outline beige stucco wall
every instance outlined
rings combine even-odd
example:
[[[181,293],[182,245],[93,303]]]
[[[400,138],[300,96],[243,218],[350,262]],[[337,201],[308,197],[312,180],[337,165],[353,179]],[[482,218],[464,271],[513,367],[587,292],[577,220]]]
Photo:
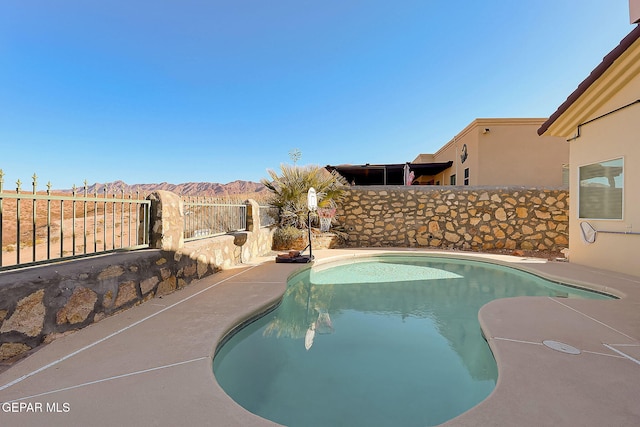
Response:
[[[484,123],[480,121],[478,125],[479,129],[490,128],[486,134],[478,133],[480,139],[479,148],[480,148],[477,173],[479,185],[514,185],[548,187],[557,187],[563,184],[562,175],[563,165],[569,162],[569,146],[562,138],[538,136],[537,130],[545,119],[510,119]]]
[[[594,266],[640,276],[640,263],[638,263],[638,252],[640,248],[640,235],[627,235],[598,233],[595,244],[587,244],[582,241],[579,224],[582,220],[578,218],[579,189],[578,168],[584,165],[623,157],[624,163],[623,220],[587,220],[596,230],[605,231],[640,232],[640,148],[638,137],[640,133],[640,103],[581,127],[581,137],[571,142],[570,171],[570,193],[575,196],[571,198],[570,213],[570,258],[572,262]],[[597,117],[640,98],[640,76],[638,76],[626,88],[601,107],[595,115]]]
[[[432,160],[426,155],[419,155],[414,162],[428,161],[439,162],[454,161],[452,167],[435,177],[443,185],[449,185],[451,175],[455,174],[457,178],[457,185],[464,185],[464,170],[469,167],[469,185],[505,185],[547,187],[558,187],[563,185],[562,167],[569,162],[569,147],[561,137],[538,137],[537,130],[546,119],[534,118],[509,118],[505,119],[476,119],[432,156]],[[468,156],[463,164],[461,154],[466,143]]]
[[[629,0],[630,22],[631,23],[636,23],[640,22],[640,0]]]
[[[449,185],[451,175],[456,175],[456,185],[464,185],[464,170],[469,167],[469,185],[481,185],[478,180],[478,155],[479,151],[478,144],[479,143],[477,126],[473,125],[478,121],[474,122],[461,131],[458,135],[434,154],[434,162],[440,162],[453,161],[452,167],[445,171],[440,175],[444,175],[442,185]],[[468,156],[463,164],[461,156],[465,144],[466,144]]]
[[[623,220],[587,220],[597,231],[610,231],[640,233],[640,144],[637,139],[640,134],[640,103],[617,110],[640,99],[640,40],[631,45],[597,81],[591,84],[571,106],[551,124],[545,134],[560,135],[570,140],[570,261],[576,263],[633,275],[640,276],[640,264],[637,259],[640,246],[640,235],[598,233],[594,244],[583,243],[579,224],[582,220],[578,217],[579,195],[578,168],[583,165],[620,158],[624,158]],[[595,120],[580,127],[580,136],[576,138],[579,124]]]

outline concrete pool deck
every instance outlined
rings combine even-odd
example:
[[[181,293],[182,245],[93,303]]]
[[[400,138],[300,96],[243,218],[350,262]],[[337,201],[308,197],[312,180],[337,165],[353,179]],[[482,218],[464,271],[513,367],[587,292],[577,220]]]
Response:
[[[148,426],[271,426],[276,424],[249,413],[229,398],[216,382],[211,367],[216,345],[233,327],[277,302],[285,290],[287,277],[304,264],[275,264],[273,255],[251,265],[230,269],[198,281],[183,289],[120,313],[48,344],[0,374],[0,426],[102,426],[125,425]],[[640,425],[640,278],[561,262],[506,256],[440,251],[402,251],[485,260],[524,269],[553,279],[585,286],[621,297],[617,300],[602,301],[538,297],[524,297],[496,300],[484,306],[479,313],[480,323],[498,363],[499,377],[496,389],[484,402],[443,425],[450,426],[623,426]],[[369,250],[314,250],[317,264],[339,258],[398,251],[389,249]],[[557,341],[579,349],[581,354],[568,354],[542,345],[545,340]]]

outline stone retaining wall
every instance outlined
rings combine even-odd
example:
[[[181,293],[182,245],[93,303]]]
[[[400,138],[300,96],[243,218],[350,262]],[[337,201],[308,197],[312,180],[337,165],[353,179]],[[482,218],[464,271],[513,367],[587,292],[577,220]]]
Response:
[[[568,247],[568,189],[537,189],[518,187],[443,187],[421,186],[376,186],[372,187],[351,187],[347,192],[347,197],[337,211],[337,225],[348,233],[347,247],[425,247],[470,250],[511,249],[559,251]]]
[[[16,357],[42,344],[98,321],[105,317],[142,303],[154,297],[160,297],[186,286],[194,280],[202,278],[228,267],[246,262],[271,251],[273,228],[260,228],[258,203],[248,200],[248,231],[183,243],[182,234],[182,203],[179,197],[169,192],[156,192],[149,197],[152,201],[151,240],[150,249],[96,256],[60,263],[0,272],[0,361]]]

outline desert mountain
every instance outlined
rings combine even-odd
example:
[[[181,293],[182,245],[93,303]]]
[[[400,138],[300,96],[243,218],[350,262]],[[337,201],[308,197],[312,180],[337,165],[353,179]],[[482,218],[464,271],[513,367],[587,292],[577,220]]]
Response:
[[[225,184],[206,182],[194,182],[178,184],[173,184],[164,182],[157,184],[136,184],[130,185],[120,180],[114,182],[103,184],[98,183],[88,186],[87,190],[88,194],[93,194],[97,193],[102,196],[106,185],[108,195],[115,193],[120,194],[123,189],[126,194],[140,192],[146,194],[156,190],[166,190],[181,195],[186,196],[190,195],[195,196],[224,197],[247,197],[255,195],[264,197],[267,191],[263,184],[249,181],[238,180]],[[79,194],[85,191],[83,187],[76,190]],[[70,189],[63,192],[72,192]]]

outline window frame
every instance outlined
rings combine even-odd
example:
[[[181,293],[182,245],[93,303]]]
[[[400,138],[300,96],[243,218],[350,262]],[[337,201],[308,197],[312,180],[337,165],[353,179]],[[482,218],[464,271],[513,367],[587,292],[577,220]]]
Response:
[[[577,218],[580,220],[615,221],[624,221],[625,195],[626,180],[625,175],[625,156],[616,156],[608,159],[586,163],[578,165],[576,174],[577,196]],[[596,164],[600,164],[614,161],[621,160],[622,164],[622,178],[621,197],[620,201],[621,205],[621,212],[619,218],[607,218],[587,216],[583,216],[580,210],[581,188],[581,169],[584,167]]]

